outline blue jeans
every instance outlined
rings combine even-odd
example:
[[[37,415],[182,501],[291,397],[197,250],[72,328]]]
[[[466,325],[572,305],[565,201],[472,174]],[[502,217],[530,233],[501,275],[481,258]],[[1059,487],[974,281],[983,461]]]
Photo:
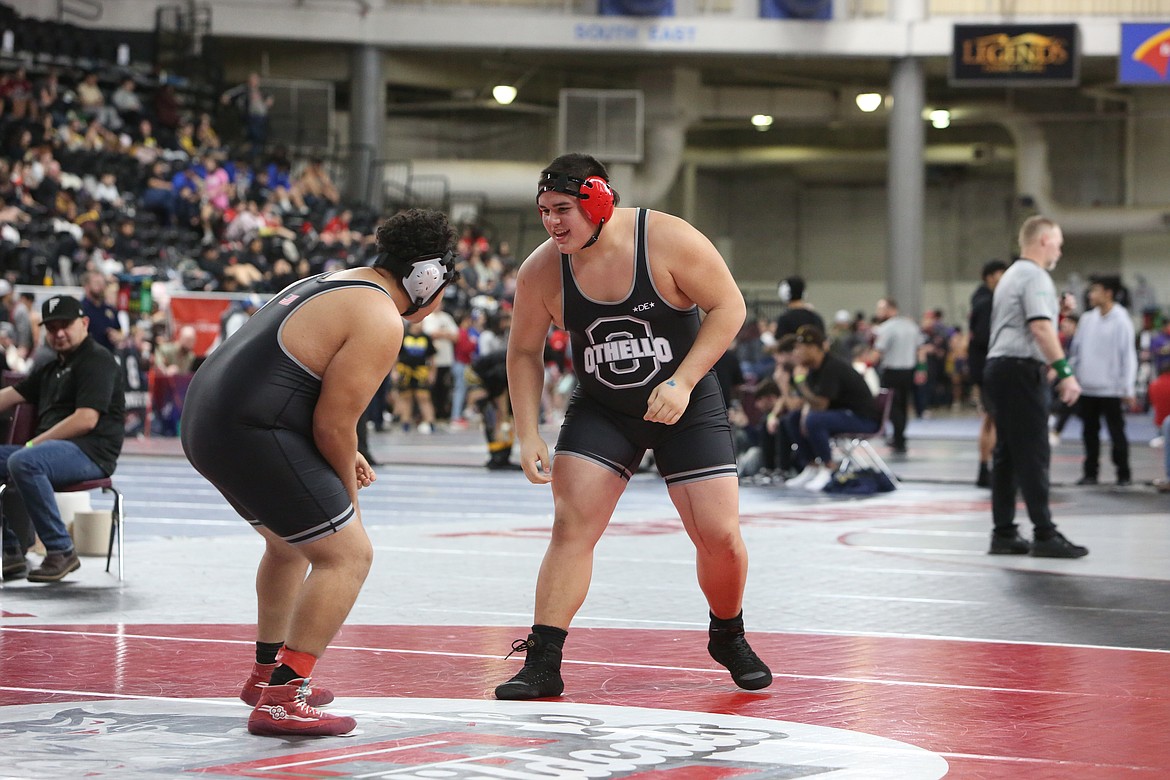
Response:
[[[103,478],[106,474],[71,441],[51,440],[32,447],[20,445],[0,445],[0,481],[7,483],[9,490],[15,489],[19,494],[37,533],[48,552],[67,552],[73,550],[73,542],[61,518],[54,494],[54,486],[65,486],[83,481]],[[3,548],[9,551],[20,550],[20,544],[14,532],[5,524],[3,535]]]
[[[468,364],[455,361],[452,367],[452,375],[454,391],[451,409],[451,419],[463,419],[468,389],[467,381],[465,374]]]
[[[820,411],[809,411],[805,420],[807,435],[800,430],[800,417],[797,412],[786,419],[789,431],[797,446],[798,459],[807,464],[818,458],[824,465],[832,461],[831,440],[833,435],[841,433],[875,433],[880,425],[880,421],[861,418],[850,410],[836,409]]]

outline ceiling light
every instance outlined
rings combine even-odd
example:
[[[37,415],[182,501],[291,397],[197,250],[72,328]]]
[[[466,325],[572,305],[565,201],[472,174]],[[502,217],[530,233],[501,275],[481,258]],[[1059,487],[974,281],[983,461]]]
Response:
[[[855,101],[857,106],[862,112],[869,113],[876,111],[881,105],[883,101],[883,97],[880,93],[874,92],[865,92],[857,94]]]
[[[950,126],[950,111],[943,109],[938,109],[930,112],[929,116],[932,126],[937,129],[944,129]]]
[[[758,114],[751,117],[751,124],[760,130],[766,130],[770,128],[774,121],[773,117],[770,115]]]
[[[516,87],[509,85],[497,85],[492,88],[492,96],[500,105],[509,105],[514,101],[517,95],[517,91]]]

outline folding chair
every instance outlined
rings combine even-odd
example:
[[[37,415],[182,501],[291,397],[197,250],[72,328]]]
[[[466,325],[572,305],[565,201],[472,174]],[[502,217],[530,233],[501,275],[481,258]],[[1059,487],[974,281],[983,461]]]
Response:
[[[860,468],[873,468],[886,476],[896,488],[900,482],[884,460],[871,445],[870,440],[884,434],[888,424],[893,404],[893,391],[888,388],[882,388],[876,397],[881,414],[881,423],[875,432],[841,432],[834,435],[834,441],[842,452],[837,472],[842,475],[855,465]]]
[[[104,493],[112,493],[115,498],[111,512],[111,529],[107,557],[106,572],[109,573],[116,539],[118,555],[118,581],[124,580],[124,544],[123,535],[124,503],[122,494],[116,489],[110,477],[105,477],[98,479],[84,481],[64,486],[55,486],[54,491],[60,493],[80,492],[100,489]],[[11,415],[3,440],[8,444],[23,444],[31,438],[36,427],[37,413],[36,406],[31,403],[21,403],[12,408]],[[7,487],[7,483],[0,483],[0,501]]]

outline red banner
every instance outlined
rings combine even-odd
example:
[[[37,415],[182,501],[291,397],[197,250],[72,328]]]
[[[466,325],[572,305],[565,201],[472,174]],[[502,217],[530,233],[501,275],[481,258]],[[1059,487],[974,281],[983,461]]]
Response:
[[[231,303],[231,299],[210,297],[205,295],[193,296],[173,295],[170,300],[170,310],[173,321],[173,333],[177,333],[179,329],[185,325],[191,325],[196,328],[197,336],[195,351],[200,356],[204,356],[220,336],[220,319]]]

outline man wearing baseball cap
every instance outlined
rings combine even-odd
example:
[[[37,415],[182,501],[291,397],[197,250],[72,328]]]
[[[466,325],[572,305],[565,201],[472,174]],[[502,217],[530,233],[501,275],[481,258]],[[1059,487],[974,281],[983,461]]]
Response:
[[[125,409],[121,372],[113,355],[89,336],[87,319],[77,299],[58,294],[42,304],[42,320],[48,344],[58,357],[16,384],[0,390],[0,413],[26,401],[37,405],[38,419],[33,436],[27,442],[0,445],[0,479],[18,494],[47,553],[40,566],[30,571],[23,547],[15,531],[5,522],[3,533],[3,579],[9,581],[26,577],[31,582],[57,582],[81,565],[55,502],[54,488],[111,475],[123,444]]]

